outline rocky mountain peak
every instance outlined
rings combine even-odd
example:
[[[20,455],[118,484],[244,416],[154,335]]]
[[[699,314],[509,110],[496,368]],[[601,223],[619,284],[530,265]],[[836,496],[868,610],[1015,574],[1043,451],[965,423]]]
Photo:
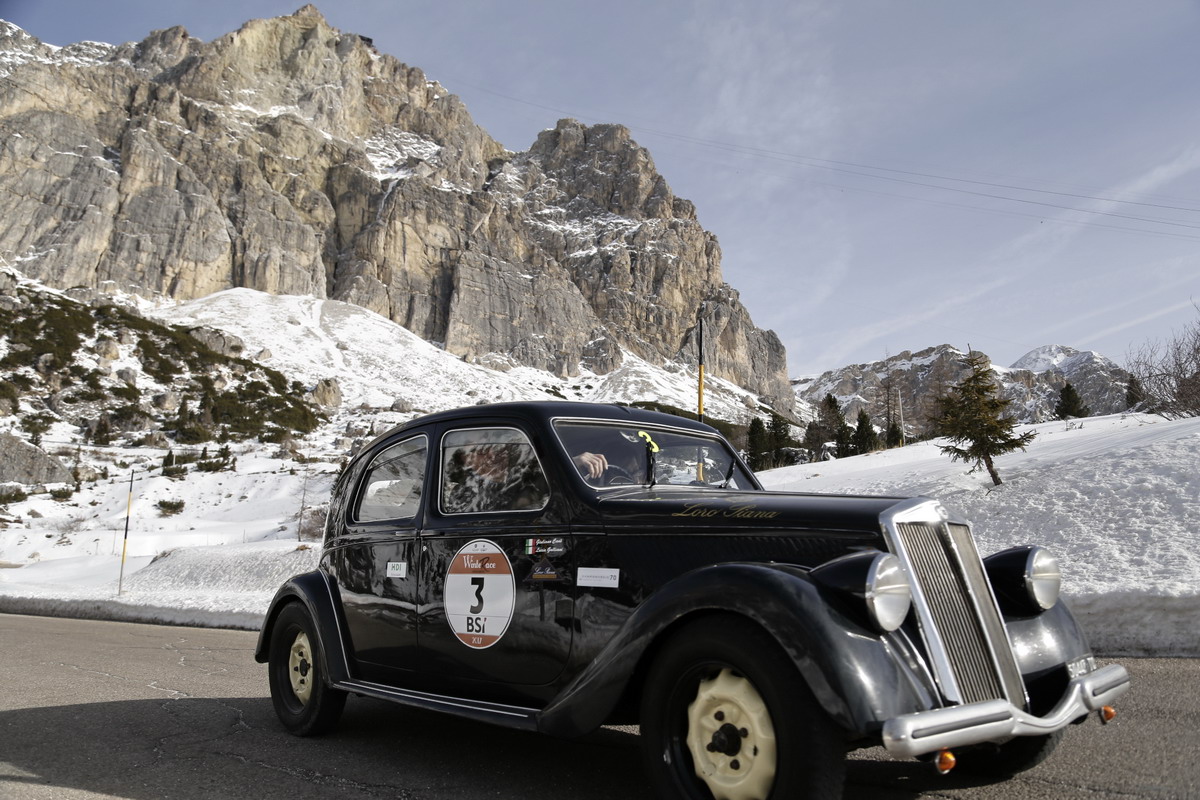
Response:
[[[779,338],[754,326],[735,291],[723,283],[717,239],[698,225],[693,204],[675,197],[648,154],[623,126],[561,121],[523,153],[510,153],[474,122],[461,102],[420,70],[378,52],[368,39],[331,28],[315,6],[305,6],[290,16],[251,22],[206,44],[179,27],[156,31],[137,44],[47,47],[11,25],[0,34],[0,257],[50,286],[116,287],[185,301],[233,287],[345,300],[379,313],[464,359],[497,366],[527,365],[565,375],[612,371],[629,352],[653,364],[694,362],[697,312],[705,302],[709,369],[789,410],[792,399]]]
[[[851,421],[864,408],[878,427],[885,425],[889,408],[896,419],[903,417],[907,434],[925,433],[937,409],[936,400],[966,376],[965,353],[950,345],[944,344],[914,353],[907,351],[880,361],[844,367],[795,384],[796,393],[801,402],[814,408],[830,393],[837,399]],[[1050,345],[1032,350],[1010,368],[992,367],[1002,395],[1010,401],[1010,412],[1020,422],[1041,422],[1053,419],[1062,388],[1070,381],[1094,415],[1125,411],[1125,390],[1130,374],[1100,354],[1059,345]]]

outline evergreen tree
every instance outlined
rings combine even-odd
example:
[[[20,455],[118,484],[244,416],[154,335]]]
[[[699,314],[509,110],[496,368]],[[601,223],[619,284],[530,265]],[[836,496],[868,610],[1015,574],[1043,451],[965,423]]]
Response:
[[[827,394],[818,408],[818,416],[806,431],[805,446],[813,451],[813,459],[819,459],[824,446],[831,441],[836,443],[838,458],[851,454],[853,432],[846,423],[840,404],[832,394]]]
[[[864,454],[874,451],[878,445],[878,437],[871,422],[870,417],[865,409],[861,409],[858,414],[852,441],[854,450],[858,454]]]
[[[888,425],[885,436],[885,444],[887,448],[893,448],[903,446],[903,433],[898,422],[894,420]]]
[[[784,450],[791,445],[790,428],[789,422],[778,414],[772,414],[769,429],[767,430],[768,440],[773,466],[785,466],[789,460]]]
[[[972,463],[971,473],[985,467],[995,486],[1003,484],[993,462],[995,457],[1017,449],[1023,450],[1036,435],[1030,431],[1014,437],[1015,419],[1003,416],[1010,402],[999,396],[986,355],[974,352],[965,359],[971,372],[947,394],[938,398],[937,404],[938,412],[933,421],[936,434],[949,438],[952,443],[939,448],[954,461],[962,460]]]
[[[835,440],[838,459],[856,454],[854,442],[854,430],[847,424],[844,421],[838,428],[835,433]]]
[[[769,455],[769,441],[766,427],[760,418],[754,417],[750,423],[747,435],[747,445],[748,461],[751,468],[756,471],[767,468],[766,461]]]
[[[824,443],[828,441],[822,428],[817,420],[813,420],[807,424],[802,442],[802,447],[809,451],[811,460],[816,461],[821,458],[821,453]]]
[[[91,435],[92,442],[97,445],[107,445],[111,443],[112,436],[110,423],[107,414],[101,414],[97,419]]]
[[[1090,408],[1084,405],[1078,393],[1071,383],[1067,382],[1060,391],[1060,399],[1055,408],[1055,414],[1059,419],[1078,418],[1086,417],[1091,415]]]
[[[1135,376],[1131,376],[1127,385],[1126,400],[1126,409],[1133,409],[1142,404],[1145,400],[1145,393],[1139,379]]]

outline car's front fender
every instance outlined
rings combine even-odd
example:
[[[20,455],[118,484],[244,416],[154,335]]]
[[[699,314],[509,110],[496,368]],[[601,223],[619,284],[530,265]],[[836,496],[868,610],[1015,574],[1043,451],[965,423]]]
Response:
[[[255,660],[262,664],[269,660],[270,643],[276,619],[284,606],[293,602],[300,602],[306,607],[314,623],[318,641],[315,645],[324,669],[322,673],[331,684],[350,678],[343,635],[344,628],[340,623],[339,610],[335,587],[325,571],[317,570],[291,577],[279,589],[271,602],[260,633],[255,652]]]
[[[639,606],[598,655],[539,715],[539,730],[558,736],[577,736],[596,728],[614,710],[632,680],[679,624],[703,614],[728,613],[740,615],[769,632],[796,665],[826,713],[853,738],[876,736],[885,719],[936,705],[933,690],[904,634],[881,634],[868,629],[842,611],[843,605],[829,596],[832,590],[817,585],[806,570],[783,564],[727,563],[697,569],[669,582]]]

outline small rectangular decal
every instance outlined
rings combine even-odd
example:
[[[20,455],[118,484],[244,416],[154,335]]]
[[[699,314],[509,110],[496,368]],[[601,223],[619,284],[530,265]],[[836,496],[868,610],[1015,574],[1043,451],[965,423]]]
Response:
[[[407,562],[387,562],[386,571],[387,578],[392,578],[401,579],[406,578],[407,572]]]
[[[525,554],[532,555],[561,556],[566,552],[565,542],[563,537],[526,538],[524,549]]]
[[[583,587],[594,587],[615,588],[619,587],[619,569],[580,567],[577,572],[577,585]]]

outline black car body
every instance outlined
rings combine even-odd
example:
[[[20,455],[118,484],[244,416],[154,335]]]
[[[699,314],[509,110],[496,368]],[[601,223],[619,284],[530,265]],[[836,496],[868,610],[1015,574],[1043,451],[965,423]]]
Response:
[[[295,734],[318,733],[335,723],[348,692],[563,736],[579,736],[607,723],[640,723],[651,775],[663,797],[778,797],[839,792],[845,749],[881,744],[900,757],[958,754],[963,763],[1005,775],[1041,761],[1064,727],[1107,705],[1128,688],[1128,673],[1118,664],[1097,669],[1087,642],[1057,594],[1057,565],[1040,547],[1017,548],[980,560],[967,523],[950,518],[937,502],[922,498],[860,497],[768,492],[713,428],[679,417],[620,406],[573,403],[489,404],[423,417],[378,437],[351,460],[334,487],[319,570],[285,582],[267,614],[255,657],[270,666],[273,699],[280,718]]]

